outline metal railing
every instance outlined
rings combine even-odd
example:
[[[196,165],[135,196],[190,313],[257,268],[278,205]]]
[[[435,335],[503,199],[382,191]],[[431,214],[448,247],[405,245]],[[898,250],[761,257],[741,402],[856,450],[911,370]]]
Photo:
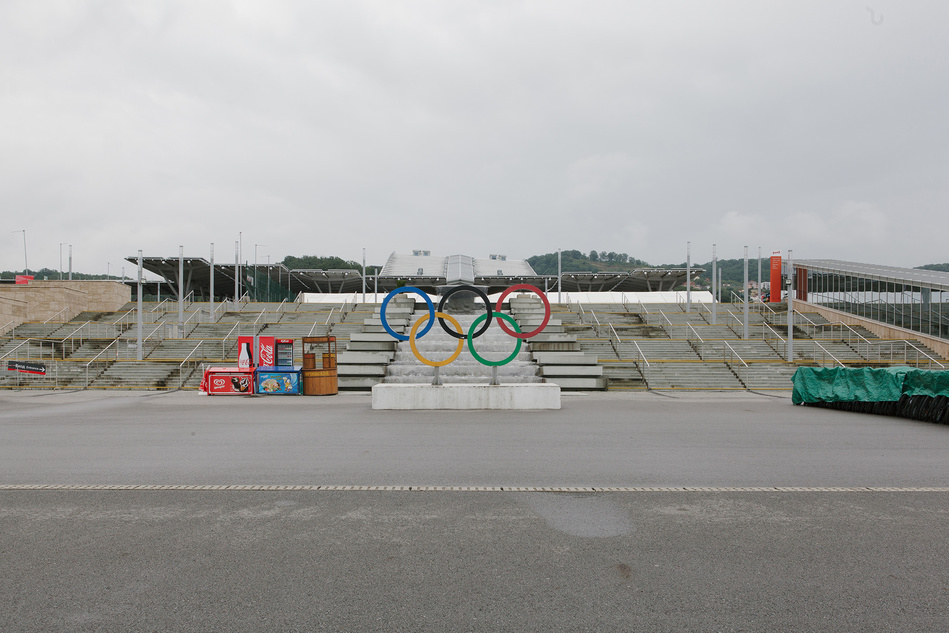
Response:
[[[191,359],[202,345],[205,341],[199,341],[197,345],[193,349],[178,366],[178,372],[179,380],[178,391],[182,388],[184,380],[183,373],[184,375],[184,365],[190,361],[194,366],[189,374],[193,372],[198,362],[198,358],[192,361]]]
[[[826,362],[826,358],[830,358],[836,364],[842,367],[847,367],[844,363],[834,356],[833,354],[817,341],[808,341],[813,344],[814,352],[814,360],[819,364],[823,364]],[[823,358],[819,358],[817,350],[821,350]]]
[[[61,315],[69,309],[70,308],[64,308],[43,322],[45,324],[47,324],[54,320],[57,317]]]
[[[793,362],[793,359],[787,358],[787,352],[788,348],[786,339],[777,332],[767,323],[762,323],[762,339],[769,344],[774,351],[781,357],[785,359],[789,362]],[[772,340],[776,340],[780,342],[777,346],[771,343]],[[769,332],[772,336],[768,336]]]
[[[705,349],[705,341],[691,323],[687,324],[688,329],[686,338],[690,345],[699,357],[700,359],[704,360],[706,356]],[[698,341],[698,346],[694,341]]]
[[[99,357],[106,353],[114,344],[116,347],[115,351],[116,355],[115,360],[118,360],[118,340],[113,340],[107,347],[102,350],[92,359],[85,364],[85,382],[84,389],[88,389],[89,385],[89,366],[93,363],[99,361]]]
[[[242,322],[237,322],[225,336],[221,341],[222,345],[222,351],[221,358],[226,360],[228,347],[227,342],[233,335],[234,339],[232,345],[236,345],[238,338],[240,335],[239,328]]]
[[[160,310],[163,311],[165,310],[161,307],[171,299],[167,298],[160,302],[154,307],[149,310],[149,312],[155,312]]]
[[[612,335],[609,339],[617,358],[621,358],[620,349],[620,345],[622,342],[612,323],[608,323],[610,331]],[[613,337],[615,337],[615,341],[614,343]]]
[[[648,389],[649,387],[649,375],[651,370],[651,366],[643,351],[635,340],[631,341],[642,361],[642,365],[641,366],[638,359],[634,359],[635,365]]]
[[[722,349],[723,355],[723,362],[728,366],[730,361],[733,362],[733,359],[737,358],[746,369],[750,366],[746,363],[738,353],[727,341],[723,341],[724,344]]]

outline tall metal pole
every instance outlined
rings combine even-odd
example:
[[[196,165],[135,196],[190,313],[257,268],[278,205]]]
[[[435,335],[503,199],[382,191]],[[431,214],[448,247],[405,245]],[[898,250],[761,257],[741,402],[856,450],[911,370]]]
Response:
[[[367,249],[363,248],[362,269],[362,302],[365,303],[366,301],[366,250]]]
[[[68,280],[72,281],[72,246],[70,243],[68,251],[69,271],[68,276]]]
[[[143,266],[143,261],[142,250],[138,250],[138,257],[137,297],[137,337],[136,360],[141,361],[143,358],[143,288],[142,284]]]
[[[788,329],[788,362],[793,362],[793,318],[794,310],[793,306],[795,283],[795,279],[793,261],[793,253],[790,248],[788,251],[788,297],[787,301],[788,311],[787,315]]]
[[[748,248],[747,244],[744,248],[744,291],[743,298],[744,302],[743,313],[743,339],[749,339],[749,312],[748,299],[749,295],[748,290]]]
[[[258,244],[255,243],[254,250],[254,269],[253,267],[254,275],[254,301],[258,301],[258,279],[257,256],[257,252]]]
[[[241,263],[243,262],[242,247],[242,232],[239,232],[238,249],[238,271],[242,270],[241,269]],[[239,275],[240,280],[239,283],[238,290],[241,294],[243,293],[244,281],[241,277],[242,277],[243,273]],[[238,299],[239,299],[241,295],[238,295]]]
[[[722,269],[718,269],[717,292],[717,301],[721,303],[722,293],[722,279],[723,273]]]
[[[691,242],[687,241],[687,268],[686,291],[687,304],[686,307],[687,312],[691,312],[691,264],[690,243]]]
[[[561,293],[562,289],[562,249],[558,249],[558,303],[562,303]]]
[[[214,322],[215,282],[214,253],[214,243],[210,243],[210,303],[209,322]]]
[[[239,242],[235,240],[235,256],[234,279],[234,309],[237,310],[237,305],[239,297],[239,280],[240,274],[239,270],[240,266],[239,251]]]
[[[762,265],[761,252],[761,248],[759,245],[758,250],[758,290],[757,294],[759,303],[763,300],[761,298],[762,288]]]
[[[184,274],[183,245],[179,245],[179,268],[177,285],[178,287],[178,310],[179,338],[184,338],[184,304],[183,306],[184,292],[183,284]]]
[[[711,285],[713,301],[712,302],[712,323],[714,326],[717,322],[717,303],[716,292],[717,270],[717,263],[716,244],[712,244],[712,268]]]

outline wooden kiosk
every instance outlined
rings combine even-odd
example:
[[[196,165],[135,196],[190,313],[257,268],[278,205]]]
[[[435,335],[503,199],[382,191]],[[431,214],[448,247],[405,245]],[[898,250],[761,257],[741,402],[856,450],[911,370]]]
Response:
[[[338,391],[337,356],[337,349],[336,338],[331,336],[322,336],[318,337],[302,337],[303,348],[302,395],[336,395]],[[317,358],[321,359],[321,364],[317,365]]]

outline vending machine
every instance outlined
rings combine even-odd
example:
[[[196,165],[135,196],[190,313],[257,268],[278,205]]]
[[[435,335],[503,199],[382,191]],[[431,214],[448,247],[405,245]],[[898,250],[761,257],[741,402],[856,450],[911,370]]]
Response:
[[[272,337],[259,337],[259,351],[258,356],[260,363],[255,372],[255,379],[256,393],[264,395],[282,395],[299,394],[301,390],[300,371],[293,366],[293,339],[276,339]]]
[[[276,361],[275,365],[279,367],[292,367],[294,359],[293,350],[294,343],[293,339],[276,339],[275,344],[275,351]]]

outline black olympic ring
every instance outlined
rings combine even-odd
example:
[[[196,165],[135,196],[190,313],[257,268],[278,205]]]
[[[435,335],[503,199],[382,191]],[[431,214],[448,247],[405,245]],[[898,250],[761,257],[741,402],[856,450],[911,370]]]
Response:
[[[491,323],[493,313],[490,302],[485,292],[476,287],[468,285],[461,285],[449,289],[442,297],[437,308],[437,312],[444,312],[444,306],[449,297],[459,291],[468,290],[478,295],[484,303],[487,314],[483,326],[471,336],[476,339],[486,332]],[[454,338],[459,339],[467,339],[466,334],[461,334],[450,329],[442,317],[438,317],[439,324],[445,332]]]

